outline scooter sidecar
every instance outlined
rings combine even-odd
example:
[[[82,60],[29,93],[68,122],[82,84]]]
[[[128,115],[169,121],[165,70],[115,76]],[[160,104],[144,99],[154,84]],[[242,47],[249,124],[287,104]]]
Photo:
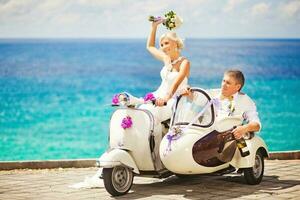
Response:
[[[254,134],[250,134],[246,141],[247,146],[251,154],[243,158],[240,152],[237,148],[237,142],[231,133],[234,126],[242,125],[243,120],[242,115],[222,118],[216,118],[215,106],[214,102],[210,96],[205,90],[198,88],[192,88],[192,95],[186,96],[179,96],[176,103],[174,113],[171,122],[171,130],[181,130],[176,133],[176,131],[170,132],[162,139],[160,146],[160,156],[162,161],[166,168],[176,174],[186,175],[191,174],[200,174],[211,173],[232,168],[243,172],[246,180],[248,184],[257,184],[261,182],[264,171],[264,157],[268,157],[268,152],[267,147],[263,140],[258,136]],[[200,116],[198,115],[202,112]]]

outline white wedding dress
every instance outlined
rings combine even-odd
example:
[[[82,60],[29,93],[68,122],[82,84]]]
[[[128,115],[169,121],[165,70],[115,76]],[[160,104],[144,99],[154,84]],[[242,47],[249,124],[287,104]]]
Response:
[[[164,66],[161,71],[160,74],[162,81],[159,87],[156,91],[152,92],[156,99],[157,98],[164,98],[171,89],[171,88],[179,74],[179,72],[177,71],[171,71],[172,67],[172,65],[168,66]],[[150,104],[144,104],[139,107],[139,108],[148,110],[153,114],[155,121],[155,123],[159,123],[168,119],[171,118],[172,114],[172,108],[175,101],[175,100],[176,99],[172,98],[168,101],[166,106],[158,107],[155,106]],[[188,81],[187,77],[185,77],[178,87],[173,97],[175,97],[181,93],[188,87]]]
[[[153,95],[157,98],[164,98],[170,90],[173,84],[178,76],[179,72],[177,71],[171,71],[172,67],[172,65],[168,66],[164,66],[161,71],[160,74],[162,81],[159,87],[156,91],[153,92]],[[161,107],[155,106],[151,104],[143,104],[138,108],[148,110],[153,114],[155,121],[155,123],[160,123],[172,117],[172,108],[175,101],[175,100],[176,99],[172,98],[167,102],[167,105]],[[101,174],[103,169],[99,169],[95,175],[91,177],[86,177],[84,181],[82,182],[71,185],[69,187],[76,189],[87,188],[91,188],[104,187],[103,183],[100,179]],[[182,93],[182,91],[188,87],[188,80],[186,76],[178,87],[174,95],[174,97],[175,97],[181,93]]]

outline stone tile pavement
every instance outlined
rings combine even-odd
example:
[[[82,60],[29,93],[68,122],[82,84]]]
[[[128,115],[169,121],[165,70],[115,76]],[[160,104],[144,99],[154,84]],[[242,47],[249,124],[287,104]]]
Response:
[[[300,199],[300,160],[266,160],[265,165],[265,175],[261,184],[253,186],[246,185],[243,178],[238,174],[230,174],[222,176],[213,176],[203,175],[185,179],[181,179],[174,176],[164,179],[145,178],[137,177],[134,178],[134,184],[131,190],[127,195],[115,198],[110,196],[103,187],[90,189],[74,189],[67,186],[83,181],[86,176],[92,176],[97,170],[97,168],[75,168],[43,170],[22,170],[0,171],[0,200],[11,200],[36,199],[43,200],[70,199],[74,200],[103,199],[170,199],[174,200],[181,199],[188,199],[192,200],[205,199],[220,199],[224,200],[231,199],[241,199],[245,200],[254,199],[262,199],[266,200],[271,199]]]

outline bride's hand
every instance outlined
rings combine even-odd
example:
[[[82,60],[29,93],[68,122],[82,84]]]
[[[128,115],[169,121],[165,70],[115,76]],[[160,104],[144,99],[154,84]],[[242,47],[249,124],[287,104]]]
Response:
[[[193,100],[194,98],[194,93],[192,92],[190,87],[187,87],[186,90],[185,88],[181,94],[182,96],[186,96],[189,100]]]
[[[188,87],[186,88],[181,91],[181,95],[186,96],[191,96],[192,94],[191,89],[192,88]]]
[[[165,102],[165,100],[161,98],[157,98],[155,102],[156,107],[157,106],[161,106],[160,107],[165,105],[166,100]]]
[[[164,21],[162,20],[164,19],[160,19],[160,20],[152,22],[152,27],[154,28],[155,26],[155,28]]]

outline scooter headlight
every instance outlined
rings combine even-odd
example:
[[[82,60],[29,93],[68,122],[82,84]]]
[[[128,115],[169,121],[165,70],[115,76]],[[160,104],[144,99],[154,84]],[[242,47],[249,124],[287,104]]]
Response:
[[[118,99],[121,105],[125,106],[129,105],[130,100],[129,95],[125,93],[121,93],[120,95],[119,93]]]

